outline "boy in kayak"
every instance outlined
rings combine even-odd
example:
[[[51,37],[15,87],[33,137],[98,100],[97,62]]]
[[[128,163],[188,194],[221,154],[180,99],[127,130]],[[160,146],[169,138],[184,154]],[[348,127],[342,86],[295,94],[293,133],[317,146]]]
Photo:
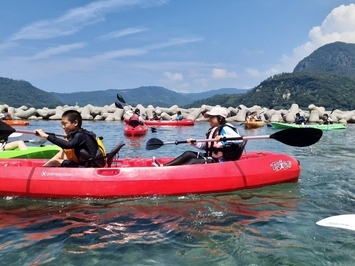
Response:
[[[239,147],[241,143],[240,141],[220,141],[224,137],[241,137],[233,125],[225,122],[229,112],[224,108],[220,107],[214,107],[203,115],[208,118],[211,127],[206,134],[207,139],[215,140],[210,142],[194,142],[193,139],[187,139],[187,142],[199,149],[205,150],[205,153],[191,151],[187,151],[173,160],[165,164],[164,166],[180,165],[185,164],[197,164],[221,162],[240,159],[240,151]],[[153,164],[156,166],[161,166],[157,160],[153,156]]]
[[[57,138],[54,134],[47,134],[41,129],[36,129],[35,131],[36,135],[46,139],[52,143],[62,148],[63,150],[59,152],[43,166],[58,167],[58,166],[65,167],[104,167],[106,163],[104,155],[106,155],[101,141],[97,139],[96,135],[92,132],[81,128],[82,124],[82,118],[79,112],[72,110],[68,110],[63,113],[61,121],[62,127],[67,135],[66,139]]]

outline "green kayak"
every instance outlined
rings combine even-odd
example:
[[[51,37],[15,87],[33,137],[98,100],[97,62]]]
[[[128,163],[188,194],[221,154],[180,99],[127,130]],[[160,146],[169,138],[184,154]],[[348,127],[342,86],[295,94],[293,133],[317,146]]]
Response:
[[[331,130],[335,130],[346,129],[346,127],[342,124],[336,123],[338,124],[307,124],[303,125],[291,123],[287,123],[271,122],[271,125],[276,129],[298,128],[315,128],[326,131]]]
[[[23,150],[21,151],[17,149],[13,150],[0,151],[0,158],[17,158],[38,159],[48,159],[52,157],[59,152],[61,148],[55,145],[46,145],[48,146],[38,147],[28,146],[28,150]]]

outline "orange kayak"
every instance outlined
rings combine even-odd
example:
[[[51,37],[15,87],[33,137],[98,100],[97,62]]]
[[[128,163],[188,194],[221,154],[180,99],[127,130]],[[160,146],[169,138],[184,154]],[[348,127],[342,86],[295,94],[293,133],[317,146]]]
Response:
[[[25,126],[29,125],[29,121],[25,120],[3,120],[1,121],[7,124],[7,125],[14,126]]]
[[[250,129],[254,128],[263,127],[265,123],[263,123],[265,122],[261,120],[258,120],[254,121],[246,121],[244,124],[244,125],[246,129]]]

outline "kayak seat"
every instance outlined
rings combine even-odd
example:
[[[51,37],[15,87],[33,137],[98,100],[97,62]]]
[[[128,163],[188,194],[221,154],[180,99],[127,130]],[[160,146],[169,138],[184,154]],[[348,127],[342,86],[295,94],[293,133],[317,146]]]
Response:
[[[134,128],[140,125],[140,122],[136,120],[131,120],[131,122],[130,120],[128,124],[132,127]]]
[[[245,148],[246,143],[247,145],[247,140],[243,140],[243,141],[238,147],[236,153],[236,160],[239,160],[242,155]]]
[[[116,156],[116,154],[118,159],[118,153],[120,150],[125,144],[124,142],[120,142],[118,145],[113,148],[107,156],[107,161],[106,159],[107,167],[111,167],[111,166],[113,162],[113,160]]]

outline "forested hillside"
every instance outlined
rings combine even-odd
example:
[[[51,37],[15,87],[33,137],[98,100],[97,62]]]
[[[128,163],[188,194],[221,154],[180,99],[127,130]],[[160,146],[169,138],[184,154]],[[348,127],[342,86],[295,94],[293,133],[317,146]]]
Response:
[[[64,104],[56,98],[50,94],[35,87],[30,84],[29,82],[21,80],[15,80],[7,78],[0,78],[0,104],[6,104],[13,107],[19,107],[25,104],[27,107],[44,108],[42,107],[54,108],[60,105]]]
[[[247,106],[258,105],[268,107],[272,105],[276,108],[289,108],[292,103],[298,103],[302,108],[306,108],[309,104],[313,104],[330,108],[337,108],[351,110],[355,110],[355,97],[353,97],[355,90],[355,44],[350,44],[339,42],[325,45],[316,50],[310,55],[301,61],[295,68],[293,73],[284,73],[276,75],[265,80],[257,86],[244,94],[238,95],[226,95],[216,96],[189,104],[187,107],[196,107],[205,104],[231,106],[237,106],[242,103]]]

